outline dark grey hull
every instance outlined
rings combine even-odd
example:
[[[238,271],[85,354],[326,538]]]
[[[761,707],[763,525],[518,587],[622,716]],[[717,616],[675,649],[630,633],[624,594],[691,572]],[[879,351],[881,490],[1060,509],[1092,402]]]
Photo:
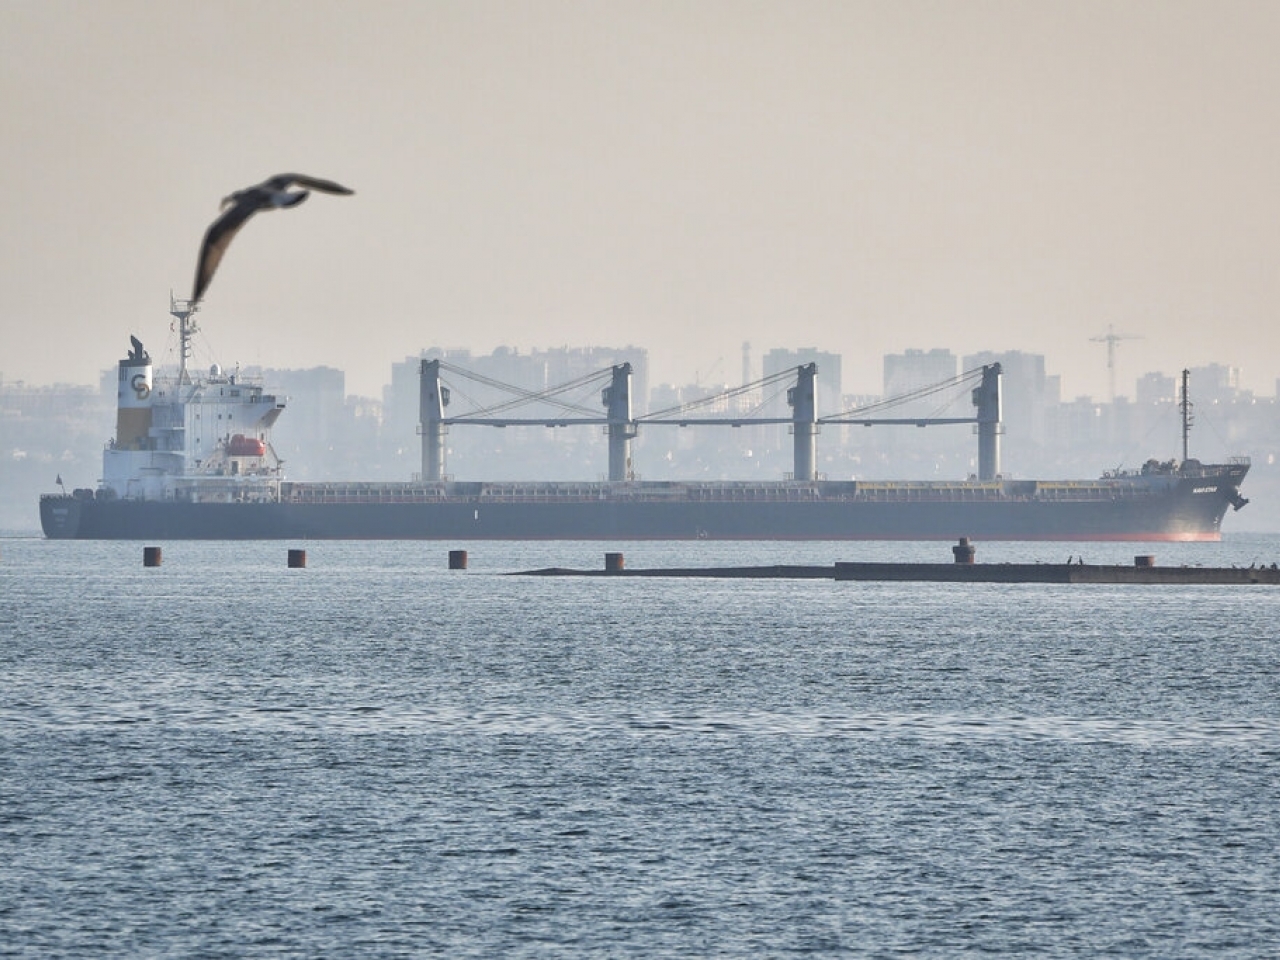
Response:
[[[608,485],[540,485],[535,495],[514,486],[465,484],[428,499],[413,485],[292,486],[278,502],[204,503],[47,496],[41,502],[42,527],[49,538],[164,540],[169,539],[411,539],[434,540],[955,540],[962,536],[988,540],[1061,540],[1206,541],[1220,540],[1222,519],[1232,503],[1241,504],[1237,487],[1247,468],[1234,466],[1222,476],[1132,478],[1074,493],[1054,484],[1012,483],[1001,489],[964,484],[908,485],[893,489],[836,482],[775,488],[715,485],[630,485],[621,491]]]

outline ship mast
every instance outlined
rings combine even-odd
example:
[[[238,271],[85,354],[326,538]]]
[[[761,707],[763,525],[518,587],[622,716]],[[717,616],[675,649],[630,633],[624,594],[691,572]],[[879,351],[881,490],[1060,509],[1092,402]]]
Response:
[[[191,380],[188,371],[188,361],[192,354],[192,341],[199,328],[194,316],[199,307],[198,301],[174,299],[172,292],[170,314],[178,320],[180,366],[178,380],[179,384],[190,384]]]
[[[1191,411],[1193,405],[1189,398],[1189,369],[1183,369],[1181,377],[1181,394],[1179,402],[1179,409],[1181,417],[1182,451],[1182,459],[1184,464],[1188,458],[1188,445],[1190,429],[1194,421]]]

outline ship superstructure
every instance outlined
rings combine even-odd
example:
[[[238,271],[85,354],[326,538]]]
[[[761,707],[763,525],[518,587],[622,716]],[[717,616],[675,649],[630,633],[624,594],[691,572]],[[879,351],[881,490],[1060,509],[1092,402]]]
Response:
[[[97,495],[100,499],[205,502],[263,501],[277,498],[282,465],[270,443],[270,430],[286,406],[283,399],[264,391],[263,385],[212,365],[206,374],[191,370],[192,340],[198,329],[191,303],[172,300],[171,308],[179,338],[179,364],[175,373],[160,375],[140,340],[132,336],[129,354],[118,363],[116,437],[104,451],[102,477]]]

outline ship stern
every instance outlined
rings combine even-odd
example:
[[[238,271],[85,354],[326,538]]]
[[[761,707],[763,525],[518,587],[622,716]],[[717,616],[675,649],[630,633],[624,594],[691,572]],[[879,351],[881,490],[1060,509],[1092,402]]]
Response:
[[[61,494],[47,494],[40,497],[40,515],[42,530],[47,539],[73,539],[78,537],[85,501],[77,496]]]

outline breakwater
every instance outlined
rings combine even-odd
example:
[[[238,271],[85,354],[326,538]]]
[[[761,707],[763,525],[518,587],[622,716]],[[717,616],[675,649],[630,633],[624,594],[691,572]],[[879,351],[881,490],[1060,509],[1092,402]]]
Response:
[[[974,547],[966,539],[953,549],[955,563],[837,562],[830,565],[793,565],[626,568],[621,554],[607,553],[604,569],[579,569],[556,567],[517,572],[518,576],[641,577],[759,579],[830,579],[840,581],[879,581],[969,583],[1133,584],[1138,585],[1280,585],[1280,565],[1241,567],[1157,566],[1151,556],[1136,556],[1133,565],[1069,563],[974,563]]]

